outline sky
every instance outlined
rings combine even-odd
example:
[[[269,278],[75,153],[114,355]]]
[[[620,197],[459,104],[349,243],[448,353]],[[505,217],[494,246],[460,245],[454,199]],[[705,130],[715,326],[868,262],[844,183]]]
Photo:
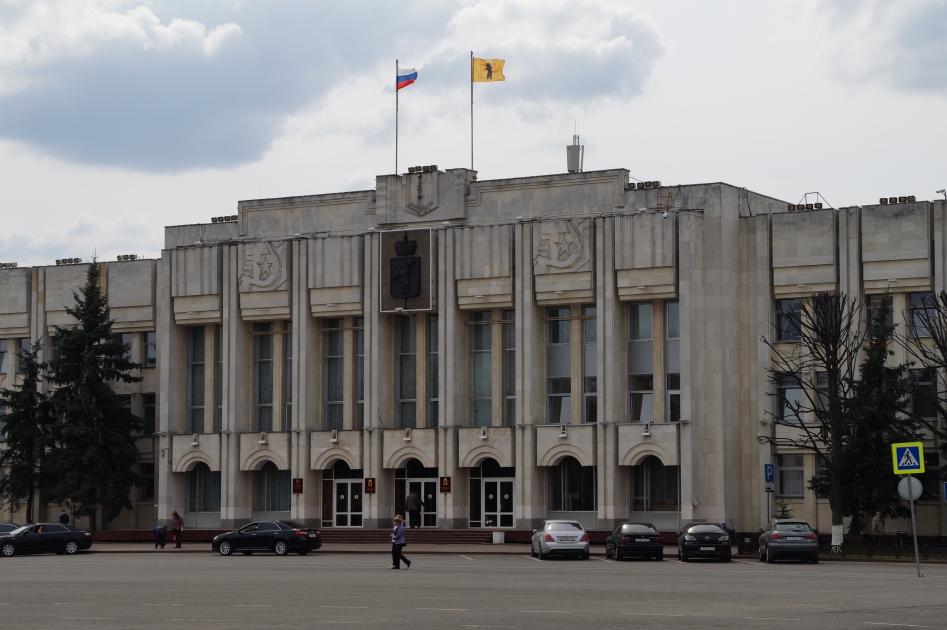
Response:
[[[475,167],[481,180],[565,172],[565,149],[577,127],[585,148],[585,170],[627,168],[636,179],[682,184],[722,181],[794,203],[814,191],[835,207],[876,203],[879,197],[912,195],[931,200],[947,185],[944,156],[947,143],[947,0],[638,0],[443,0],[435,2],[284,0],[0,0],[0,261],[36,266],[66,257],[111,259],[120,254],[159,257],[166,225],[208,222],[212,216],[235,214],[238,200],[373,189],[375,176],[394,172],[395,63],[418,70],[418,81],[400,92],[399,171],[412,164],[436,164],[441,168],[470,167],[470,56],[506,59],[505,83],[475,85]]]

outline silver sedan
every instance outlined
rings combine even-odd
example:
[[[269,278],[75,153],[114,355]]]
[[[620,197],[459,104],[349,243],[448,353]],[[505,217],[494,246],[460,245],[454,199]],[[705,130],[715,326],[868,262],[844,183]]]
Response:
[[[589,542],[589,536],[578,522],[566,520],[551,520],[544,521],[540,529],[534,530],[531,542],[531,555],[544,560],[553,555],[569,555],[578,556],[583,559],[589,559],[590,555]]]

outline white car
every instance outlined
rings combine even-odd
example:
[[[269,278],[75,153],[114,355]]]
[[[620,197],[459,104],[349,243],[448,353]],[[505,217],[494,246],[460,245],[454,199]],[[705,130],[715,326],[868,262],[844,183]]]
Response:
[[[589,537],[579,522],[564,520],[550,520],[543,522],[542,527],[534,531],[531,541],[531,555],[544,560],[553,555],[574,555],[586,560],[590,558]]]

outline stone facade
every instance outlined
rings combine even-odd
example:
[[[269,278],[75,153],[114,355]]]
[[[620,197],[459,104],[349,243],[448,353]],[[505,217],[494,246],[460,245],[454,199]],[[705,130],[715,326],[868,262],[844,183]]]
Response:
[[[775,463],[794,479],[809,479],[816,464],[811,456],[784,459],[757,438],[774,428],[764,421],[774,406],[766,376],[771,354],[759,338],[774,335],[775,301],[837,288],[861,299],[889,288],[895,294],[895,321],[903,326],[910,293],[945,289],[947,220],[944,201],[790,212],[785,202],[720,183],[638,189],[623,169],[481,182],[466,168],[417,174],[379,176],[371,191],[239,202],[239,222],[168,227],[161,259],[108,263],[102,268],[118,332],[133,334],[133,358],[141,360],[147,331],[156,331],[157,367],[143,369],[144,382],[128,387],[133,409],[142,414],[144,394],[157,395],[156,432],[139,440],[143,463],[154,468],[156,493],[109,527],[149,527],[179,510],[191,525],[229,527],[274,514],[320,526],[387,527],[412,487],[426,499],[426,526],[535,528],[545,517],[569,516],[599,530],[631,518],[649,519],[667,530],[694,519],[732,524],[738,531],[753,531],[764,522],[774,497],[764,492],[762,464]],[[83,278],[85,265],[0,270],[0,339],[47,338],[53,324],[69,324],[63,307]],[[430,229],[430,249],[415,254],[431,291],[428,309],[386,309],[396,252],[382,247],[383,232]],[[816,527],[828,530],[828,506],[805,490],[783,499]],[[947,535],[944,497],[919,505],[920,534]],[[0,374],[0,385],[9,386],[16,376]],[[895,346],[895,362],[907,359]]]

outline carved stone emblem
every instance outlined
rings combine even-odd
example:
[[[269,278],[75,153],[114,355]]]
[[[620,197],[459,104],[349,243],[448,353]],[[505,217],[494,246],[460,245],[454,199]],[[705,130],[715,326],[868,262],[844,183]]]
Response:
[[[287,251],[287,243],[251,243],[244,246],[244,255],[239,283],[240,292],[271,291],[281,288],[286,280],[285,266],[283,262]]]
[[[589,252],[586,245],[588,226],[588,220],[577,221],[564,220],[560,221],[546,221],[541,224],[539,242],[534,259],[535,272],[539,274],[573,271],[579,271],[581,266],[589,261]]]
[[[404,177],[405,201],[405,211],[416,216],[423,216],[438,208],[438,170],[425,173],[409,174]]]

